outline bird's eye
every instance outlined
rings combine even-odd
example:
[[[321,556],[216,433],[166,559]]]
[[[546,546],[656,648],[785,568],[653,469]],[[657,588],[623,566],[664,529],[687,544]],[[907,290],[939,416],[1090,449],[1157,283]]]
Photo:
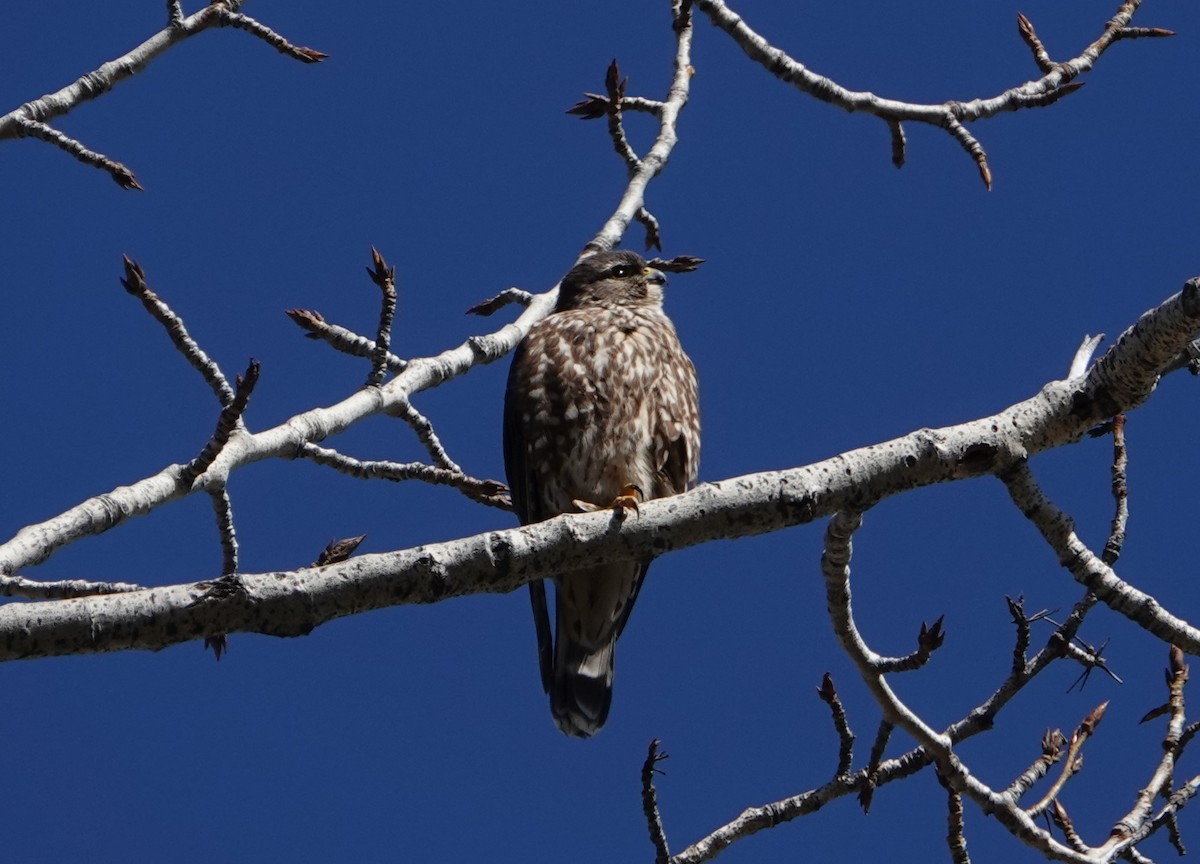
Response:
[[[625,264],[618,264],[610,269],[610,275],[619,278],[623,278],[631,276],[635,274],[637,269],[633,265]]]

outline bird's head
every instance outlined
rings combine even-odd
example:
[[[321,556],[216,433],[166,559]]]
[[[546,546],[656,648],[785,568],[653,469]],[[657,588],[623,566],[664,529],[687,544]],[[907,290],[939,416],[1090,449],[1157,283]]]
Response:
[[[661,306],[666,276],[660,271],[649,266],[640,255],[627,249],[598,253],[582,261],[569,271],[560,284],[556,311],[595,306]]]

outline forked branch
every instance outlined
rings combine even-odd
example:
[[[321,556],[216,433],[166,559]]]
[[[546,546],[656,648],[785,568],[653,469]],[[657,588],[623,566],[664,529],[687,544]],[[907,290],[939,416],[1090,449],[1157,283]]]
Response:
[[[1010,88],[994,96],[961,101],[952,99],[939,104],[923,104],[883,97],[869,91],[852,91],[831,79],[814,72],[751,28],[724,0],[695,0],[695,5],[719,28],[732,38],[748,56],[775,77],[820,100],[849,111],[870,114],[883,120],[890,128],[892,163],[899,167],[905,163],[905,140],[902,123],[918,122],[947,130],[974,160],[986,188],[991,188],[992,176],[983,146],[967,130],[965,124],[994,117],[1001,112],[1046,106],[1079,89],[1082,83],[1073,80],[1092,68],[1102,54],[1118,39],[1173,35],[1170,31],[1154,28],[1130,28],[1130,22],[1141,0],[1124,1],[1113,17],[1106,22],[1102,33],[1077,56],[1064,62],[1053,62],[1038,38],[1028,18],[1018,14],[1018,32],[1031,49],[1043,77]]]
[[[0,140],[31,137],[53,144],[83,163],[104,170],[124,189],[142,189],[131,170],[108,157],[89,149],[80,142],[50,126],[50,121],[99,96],[141,71],[154,59],[176,44],[214,27],[231,27],[242,30],[272,46],[285,55],[306,63],[315,63],[328,57],[325,53],[293,44],[265,25],[238,12],[242,0],[216,0],[190,16],[184,17],[181,2],[174,0],[167,4],[167,24],[163,29],[127,53],[103,64],[62,89],[26,103],[0,117]]]

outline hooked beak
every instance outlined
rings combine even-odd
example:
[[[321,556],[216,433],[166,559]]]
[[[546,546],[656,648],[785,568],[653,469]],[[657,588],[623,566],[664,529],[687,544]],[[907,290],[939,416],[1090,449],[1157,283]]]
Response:
[[[663,272],[657,269],[647,266],[643,271],[644,280],[652,284],[663,285],[667,284],[667,277]]]

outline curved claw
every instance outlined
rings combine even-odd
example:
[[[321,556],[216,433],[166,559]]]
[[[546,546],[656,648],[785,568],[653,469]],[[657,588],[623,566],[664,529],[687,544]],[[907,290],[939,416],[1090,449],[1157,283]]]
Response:
[[[613,510],[623,517],[626,510],[632,509],[640,517],[639,504],[646,497],[641,487],[635,484],[627,484],[621,488],[620,494],[607,506],[603,506],[579,499],[573,499],[572,504],[582,512],[596,512],[602,510]]]
[[[626,484],[622,489],[620,495],[610,504],[610,509],[618,511],[623,515],[627,509],[631,509],[640,517],[639,503],[645,497],[642,489],[635,484]]]

